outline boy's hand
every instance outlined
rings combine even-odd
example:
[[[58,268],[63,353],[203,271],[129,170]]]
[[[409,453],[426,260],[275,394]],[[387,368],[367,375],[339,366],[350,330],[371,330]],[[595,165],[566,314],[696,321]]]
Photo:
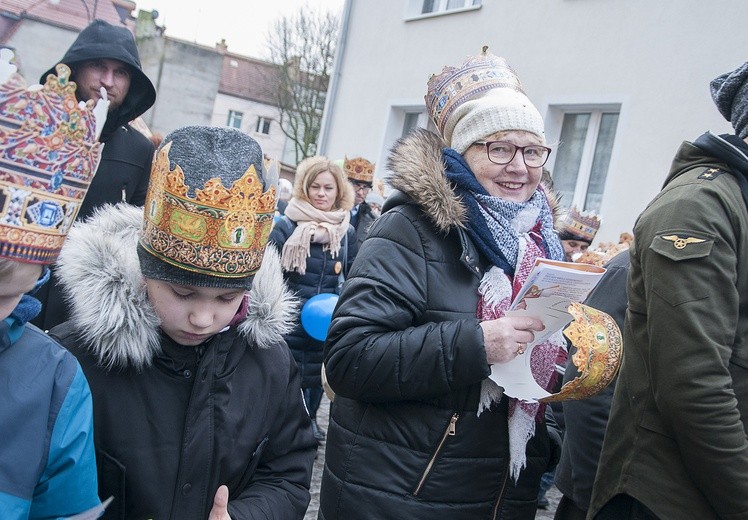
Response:
[[[209,515],[208,520],[231,520],[228,510],[229,492],[227,486],[221,485],[215,494],[213,506]]]

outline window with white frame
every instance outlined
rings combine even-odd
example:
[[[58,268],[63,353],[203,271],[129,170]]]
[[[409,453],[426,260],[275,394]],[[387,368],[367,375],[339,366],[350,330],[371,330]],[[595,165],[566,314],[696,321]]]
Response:
[[[403,124],[402,128],[401,137],[405,137],[409,133],[415,128],[422,126],[425,122],[424,120],[425,112],[422,111],[418,112],[404,111],[403,120]]]
[[[264,134],[269,136],[270,130],[271,120],[260,115],[257,120],[256,128],[256,132]]]
[[[437,131],[427,114],[422,101],[409,100],[405,101],[398,101],[390,106],[390,111],[385,128],[385,133],[383,142],[378,157],[374,162],[381,164],[386,164],[389,151],[396,141],[405,136],[416,128],[425,128],[437,133]]]
[[[229,110],[227,121],[227,126],[234,128],[240,129],[243,117],[243,113],[239,111]]]
[[[465,8],[475,6],[481,4],[481,0],[422,0],[421,14],[444,12],[451,10]]]
[[[561,196],[561,203],[566,207],[573,205],[585,211],[600,211],[619,118],[620,107],[602,107],[589,109],[561,109],[562,119],[559,140],[551,172],[555,191]]]

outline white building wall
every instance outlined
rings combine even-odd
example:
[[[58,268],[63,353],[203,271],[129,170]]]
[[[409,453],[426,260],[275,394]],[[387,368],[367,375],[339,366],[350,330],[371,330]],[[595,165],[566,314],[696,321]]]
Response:
[[[552,105],[605,103],[620,104],[620,116],[601,209],[603,223],[597,241],[617,241],[620,232],[632,230],[635,219],[660,188],[680,141],[694,139],[708,129],[720,134],[732,130],[711,101],[709,83],[715,76],[733,69],[748,60],[748,34],[744,27],[748,14],[748,2],[726,0],[484,0],[481,7],[439,16],[408,18],[408,13],[419,8],[423,0],[347,0],[350,14],[335,97],[323,139],[325,147],[321,152],[333,158],[361,155],[377,162],[377,176],[384,176],[387,151],[398,134],[397,106],[422,108],[428,77],[446,65],[458,66],[467,55],[478,53],[483,45],[489,45],[491,52],[506,58],[519,75],[527,93],[545,117],[548,140],[556,148],[561,119],[552,117]],[[553,170],[553,153],[548,167]]]
[[[282,160],[286,137],[280,128],[279,119],[280,115],[277,107],[220,93],[216,96],[211,124],[213,126],[227,126],[228,116],[230,110],[238,111],[243,113],[242,123],[240,129],[259,143],[264,153],[273,159]],[[263,117],[271,120],[270,130],[268,135],[256,131],[258,117]]]

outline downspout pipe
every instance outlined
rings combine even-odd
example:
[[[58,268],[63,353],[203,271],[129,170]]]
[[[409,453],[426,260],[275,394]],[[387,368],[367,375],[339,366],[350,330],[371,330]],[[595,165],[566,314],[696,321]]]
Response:
[[[342,74],[341,69],[345,52],[350,22],[351,11],[353,0],[345,0],[335,58],[333,66],[333,74],[329,84],[323,111],[323,118],[320,129],[317,146],[318,154],[323,155],[327,155],[327,147],[328,143],[329,127],[336,100],[340,78]]]

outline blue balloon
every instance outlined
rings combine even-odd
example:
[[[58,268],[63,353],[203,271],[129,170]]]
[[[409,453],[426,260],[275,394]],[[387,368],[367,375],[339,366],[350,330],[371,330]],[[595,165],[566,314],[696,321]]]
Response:
[[[333,312],[339,298],[338,294],[326,293],[322,293],[314,296],[307,301],[302,308],[300,318],[303,329],[313,338],[319,341],[325,341],[328,329],[330,325]]]

